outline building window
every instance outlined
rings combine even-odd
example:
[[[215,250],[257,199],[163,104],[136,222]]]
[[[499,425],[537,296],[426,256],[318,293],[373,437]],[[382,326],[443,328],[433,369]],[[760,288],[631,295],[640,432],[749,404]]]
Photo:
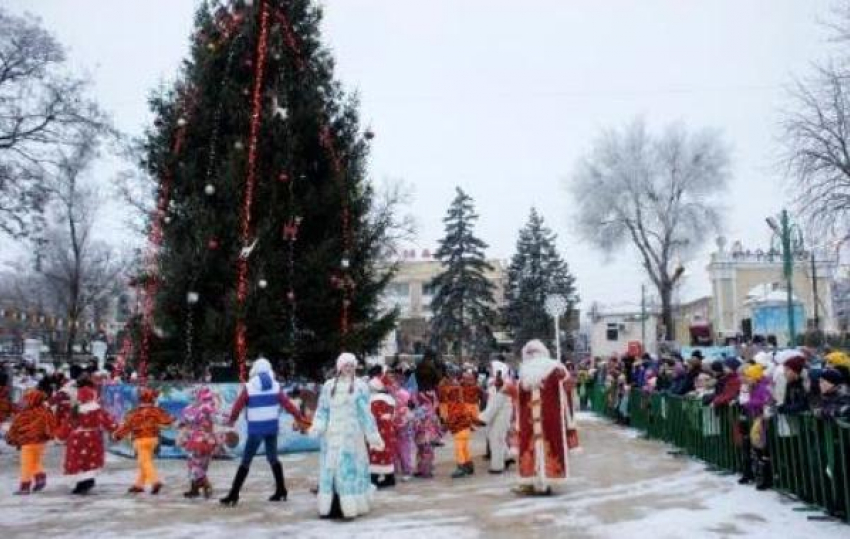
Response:
[[[390,296],[394,298],[408,298],[410,291],[409,283],[392,283],[387,286],[387,291]]]
[[[606,337],[608,341],[619,341],[619,327],[617,323],[608,323],[606,331]]]
[[[432,296],[436,295],[438,287],[433,284],[429,283],[427,284],[423,284],[422,288],[422,292],[423,296]]]

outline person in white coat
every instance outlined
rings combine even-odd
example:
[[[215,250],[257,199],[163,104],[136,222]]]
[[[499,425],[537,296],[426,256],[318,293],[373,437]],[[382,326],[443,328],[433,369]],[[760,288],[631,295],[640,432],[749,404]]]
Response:
[[[514,403],[516,395],[516,388],[510,378],[508,365],[500,361],[492,361],[491,366],[491,375],[488,390],[487,406],[479,418],[487,425],[486,433],[491,457],[489,463],[489,472],[493,474],[501,474],[514,462],[510,454],[507,438],[514,415]]]
[[[343,352],[337,360],[337,375],[323,385],[309,434],[322,439],[319,461],[318,510],[320,517],[350,519],[370,512],[373,492],[373,487],[370,480],[369,455],[366,443],[376,450],[382,450],[385,446],[369,407],[369,387],[355,376],[357,361],[353,354]]]

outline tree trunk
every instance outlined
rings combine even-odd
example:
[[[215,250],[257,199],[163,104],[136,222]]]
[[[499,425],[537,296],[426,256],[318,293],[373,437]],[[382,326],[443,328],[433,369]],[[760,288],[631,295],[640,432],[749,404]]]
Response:
[[[673,314],[672,295],[673,297],[673,284],[664,280],[659,287],[659,293],[661,298],[662,320],[664,327],[664,339],[667,341],[675,341],[675,328]]]

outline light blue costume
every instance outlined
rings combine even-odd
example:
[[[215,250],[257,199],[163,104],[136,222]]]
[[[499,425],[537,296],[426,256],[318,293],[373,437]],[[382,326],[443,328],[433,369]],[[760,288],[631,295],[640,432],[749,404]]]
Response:
[[[318,509],[320,516],[329,516],[335,491],[339,496],[341,510],[345,518],[352,518],[369,513],[373,491],[370,478],[368,449],[366,443],[378,448],[384,445],[369,406],[369,388],[362,380],[339,377],[330,380],[324,384],[319,399],[310,434],[322,437],[319,467]]]

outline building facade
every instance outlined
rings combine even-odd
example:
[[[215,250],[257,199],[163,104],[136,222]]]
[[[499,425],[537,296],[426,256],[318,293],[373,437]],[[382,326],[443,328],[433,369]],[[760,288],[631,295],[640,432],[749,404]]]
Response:
[[[588,331],[589,335],[590,353],[597,357],[607,357],[613,355],[622,355],[629,351],[630,343],[640,343],[643,350],[652,353],[657,351],[659,339],[658,333],[662,325],[660,321],[660,312],[654,307],[647,308],[644,314],[639,305],[625,305],[614,307],[605,307],[595,303],[588,313],[590,324]]]
[[[712,323],[717,340],[722,344],[726,340],[742,337],[746,340],[758,336],[753,332],[755,322],[775,311],[777,297],[788,292],[783,272],[782,255],[774,250],[745,250],[740,242],[736,242],[731,249],[727,249],[724,241],[718,239],[718,250],[712,254],[708,268],[712,286],[713,308]],[[819,329],[826,332],[834,332],[838,329],[835,320],[833,304],[833,284],[837,261],[824,256],[816,256],[813,262],[811,253],[802,251],[794,255],[793,262],[792,295],[799,318],[796,331],[799,335],[815,327],[815,315],[817,315]],[[788,332],[785,328],[781,333],[774,336],[781,345],[788,342]]]
[[[431,282],[443,270],[440,262],[431,257],[430,252],[426,250],[419,253],[407,249],[399,263],[398,271],[384,291],[381,301],[383,308],[388,310],[395,307],[399,309],[399,319],[396,329],[388,338],[382,350],[382,355],[403,354],[419,354],[430,340],[429,329],[429,322],[433,314],[430,306],[436,292]],[[494,286],[493,294],[496,308],[501,308],[504,304],[504,292],[507,280],[506,265],[502,260],[487,260],[492,269],[484,275]]]

